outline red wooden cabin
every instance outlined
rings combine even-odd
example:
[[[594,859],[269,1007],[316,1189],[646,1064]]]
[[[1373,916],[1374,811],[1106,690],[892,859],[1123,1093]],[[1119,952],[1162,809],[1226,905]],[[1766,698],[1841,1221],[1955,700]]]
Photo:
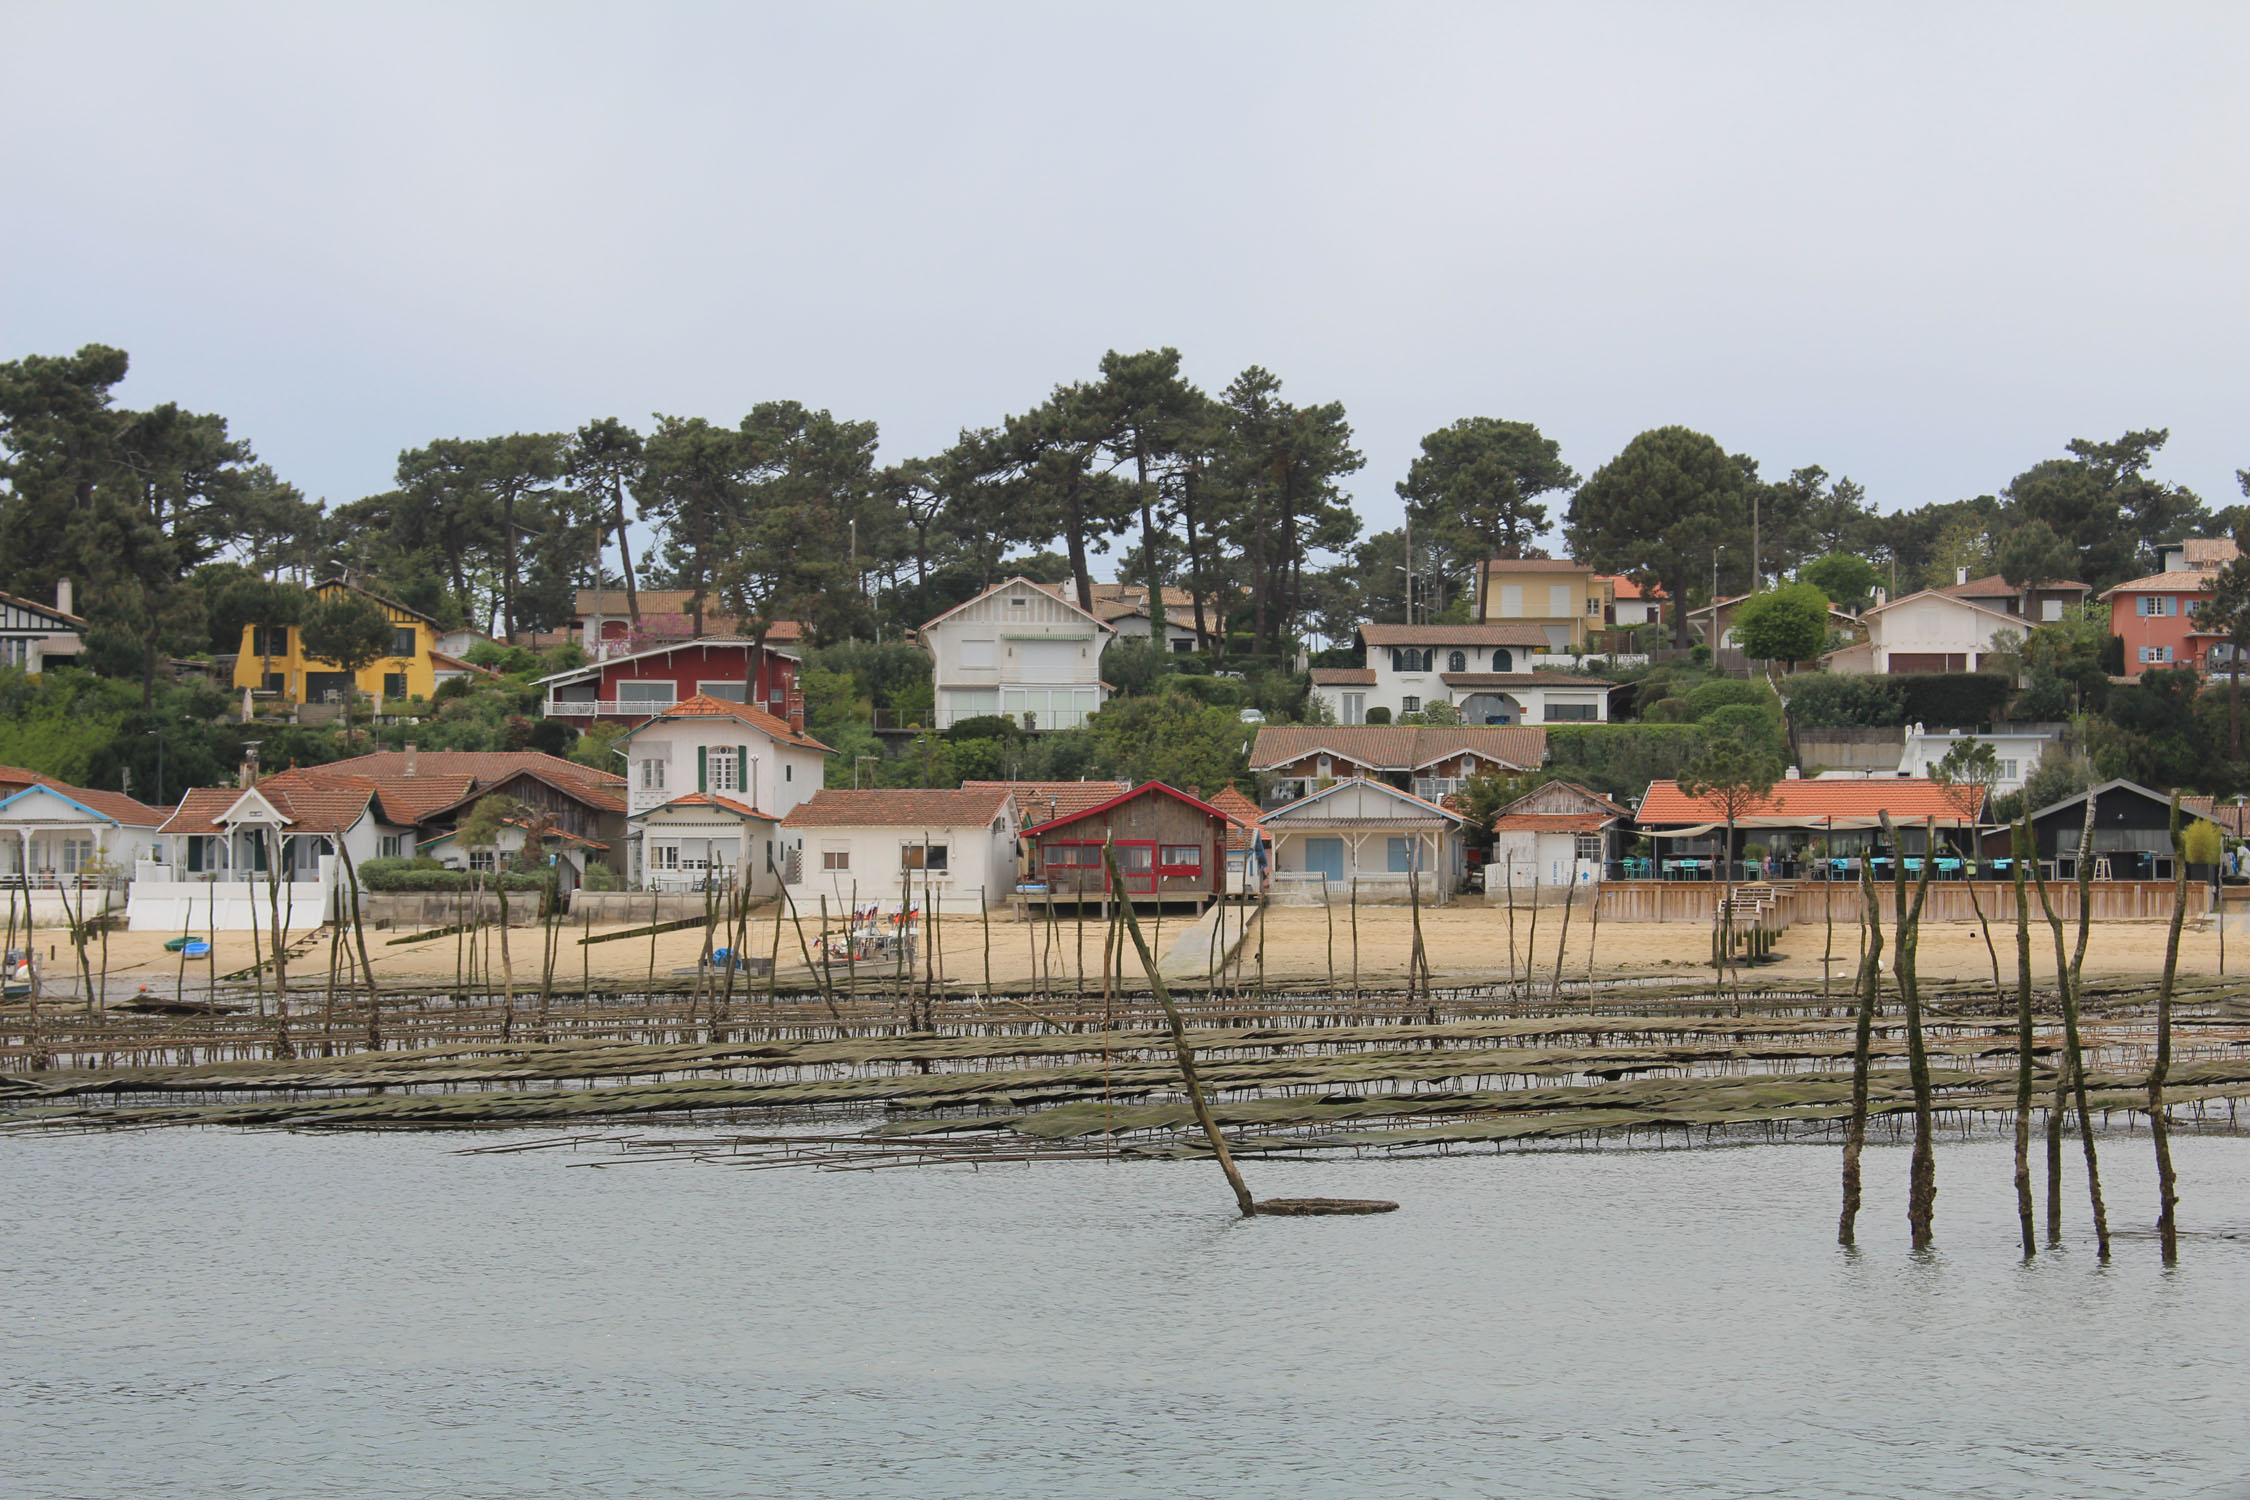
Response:
[[[1125,894],[1139,902],[1194,902],[1199,908],[1224,890],[1227,838],[1235,821],[1218,808],[1164,784],[1151,782],[1076,812],[1024,830],[1023,838],[1030,853],[1030,877],[1058,901],[1106,901],[1116,895],[1102,857],[1104,846],[1113,844]]]

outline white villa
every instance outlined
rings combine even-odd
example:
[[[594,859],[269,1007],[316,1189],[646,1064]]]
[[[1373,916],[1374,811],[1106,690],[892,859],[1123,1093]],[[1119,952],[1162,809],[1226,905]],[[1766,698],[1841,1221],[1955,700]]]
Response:
[[[933,659],[934,728],[944,729],[965,718],[1010,714],[1026,729],[1042,730],[1075,727],[1100,708],[1109,692],[1100,677],[1101,653],[1118,632],[1110,623],[1022,577],[1014,576],[924,624],[918,638]]]
[[[748,863],[753,891],[775,884],[767,877],[777,863],[775,829],[788,812],[821,791],[830,748],[784,720],[753,705],[698,695],[670,707],[621,738],[616,747],[626,758],[628,884],[639,889],[699,889]]]
[[[1358,630],[1367,665],[1362,668],[1314,668],[1311,673],[1313,690],[1343,725],[1366,724],[1371,709],[1387,709],[1392,721],[1442,702],[1457,708],[1465,725],[1504,725],[1607,721],[1610,681],[1530,668],[1533,657],[1548,652],[1544,629],[1531,624],[1363,625]]]
[[[313,928],[329,919],[343,877],[336,846],[340,840],[356,866],[378,856],[386,840],[411,842],[414,829],[382,822],[374,784],[319,783],[296,771],[285,771],[239,788],[192,788],[159,831],[160,837],[135,865],[127,907],[130,930],[192,933],[269,928],[276,913],[284,929]]]
[[[1402,902],[1418,897],[1424,902],[1443,902],[1459,887],[1464,864],[1462,831],[1468,821],[1460,815],[1385,783],[1354,777],[1262,814],[1257,825],[1272,843],[1272,896],[1284,902]]]
[[[1005,902],[1016,886],[1016,837],[1021,825],[1014,794],[1005,785],[986,785],[978,790],[830,789],[795,807],[783,821],[783,839],[788,849],[787,876],[799,913],[825,900],[831,913],[907,907],[973,914]]]
[[[1919,723],[1909,726],[1897,774],[1902,777],[1927,778],[1955,745],[1965,741],[1989,743],[1995,752],[1999,774],[1992,788],[1995,796],[2020,791],[2053,740],[2053,735],[2037,731],[2008,731],[1965,734],[1957,731],[1929,732]]]
[[[2004,635],[2019,645],[2028,625],[2022,616],[1942,590],[1929,588],[1869,608],[1858,617],[1867,632],[1867,641],[1828,654],[1823,660],[1830,670],[1878,674],[1983,671],[1987,657],[1999,651]]]
[[[155,844],[168,814],[119,793],[77,787],[14,768],[0,767],[0,890],[13,909],[26,903],[34,926],[64,925],[108,910],[133,867]]]

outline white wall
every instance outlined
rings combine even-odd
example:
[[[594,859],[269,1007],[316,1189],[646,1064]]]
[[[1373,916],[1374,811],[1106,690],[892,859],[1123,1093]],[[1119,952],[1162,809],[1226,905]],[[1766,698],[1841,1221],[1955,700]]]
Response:
[[[943,872],[911,871],[911,905],[922,905],[925,873],[940,912],[971,912],[1004,903],[1016,883],[1012,820],[1002,816],[998,832],[986,823],[965,828],[813,827],[784,829],[783,836],[800,850],[800,879],[790,890],[801,914],[816,908],[824,895],[832,913],[849,911],[854,904],[897,910],[905,890],[901,851],[907,844],[942,843],[948,847],[948,869]],[[849,867],[839,870],[825,869],[824,854],[844,853]]]
[[[944,728],[961,718],[1002,713],[1033,713],[1037,729],[1072,727],[1100,706],[1106,695],[1100,684],[1100,655],[1114,633],[1072,606],[1020,579],[996,589],[922,632],[921,641],[933,658],[936,728]],[[1053,696],[1059,691],[1067,696],[1059,704]]]
[[[746,747],[755,761],[747,780],[755,784],[719,793],[780,818],[822,789],[826,757],[821,752],[779,741],[738,720],[708,715],[652,720],[627,742],[627,815],[637,815],[697,791],[697,749]],[[644,764],[653,760],[664,766],[662,788],[647,787]]]
[[[1994,638],[2004,630],[2021,636],[2026,628],[2025,622],[1974,608],[1946,596],[1931,594],[1906,600],[1864,617],[1874,652],[1874,671],[1879,674],[1889,673],[1889,653],[1958,653],[1970,658],[1964,665],[1973,671],[1978,664],[1975,658],[1994,649]]]

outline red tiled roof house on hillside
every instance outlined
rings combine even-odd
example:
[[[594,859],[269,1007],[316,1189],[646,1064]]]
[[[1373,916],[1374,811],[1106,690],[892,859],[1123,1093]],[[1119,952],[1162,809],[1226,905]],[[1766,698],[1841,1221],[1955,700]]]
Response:
[[[356,865],[377,857],[386,837],[412,839],[412,825],[389,822],[381,810],[374,784],[363,778],[320,779],[293,769],[261,779],[247,766],[242,787],[202,787],[189,790],[160,831],[169,861],[137,864],[127,904],[130,930],[181,933],[267,929],[277,916],[285,930],[316,927],[330,918],[342,877],[337,845],[348,848]]]
[[[791,810],[821,790],[830,749],[797,726],[755,706],[698,695],[668,709],[622,737],[615,748],[624,756],[630,806],[628,879],[636,890],[699,890],[747,871],[753,895],[772,894],[780,886],[777,828]]]
[[[1729,878],[1856,879],[1862,859],[1876,858],[1878,877],[1889,879],[1888,860],[1896,854],[1880,830],[1880,814],[1889,813],[1910,864],[1926,854],[1924,820],[1934,820],[1939,834],[1938,876],[1957,876],[1965,868],[1953,850],[1968,847],[1981,805],[1978,789],[1919,778],[1854,778],[1785,779],[1736,816],[1733,860],[1750,862]],[[1638,829],[1654,843],[1651,874],[1664,879],[1710,879],[1717,875],[1727,818],[1724,804],[1713,797],[1690,797],[1674,780],[1651,781],[1637,812]],[[1755,844],[1764,854],[1746,853]]]
[[[2186,666],[2208,671],[2211,649],[2222,646],[2222,637],[2196,628],[2194,609],[2211,598],[2215,574],[2238,554],[2234,543],[2226,538],[2188,542],[2165,551],[2166,571],[2118,584],[2098,596],[2110,605],[2110,631],[2122,639],[2125,673],[2134,677],[2149,669]]]
[[[1041,888],[1037,899],[1083,904],[1108,901],[1120,893],[1111,883],[1103,857],[1103,846],[1113,844],[1124,893],[1139,903],[1192,902],[1200,909],[1224,890],[1228,837],[1235,824],[1224,811],[1160,782],[1149,782],[1109,800],[1025,829],[1024,838],[1031,851],[1032,886]]]
[[[835,919],[872,907],[894,912],[902,908],[973,914],[1004,902],[1015,885],[1015,839],[1018,820],[1014,795],[1004,786],[987,785],[976,790],[826,789],[794,808],[783,821],[784,872],[800,917],[818,911],[822,900]]]
[[[685,700],[700,696],[744,704],[746,679],[755,645],[738,637],[707,637],[653,646],[632,654],[613,656],[538,680],[547,693],[543,714],[583,725],[600,719],[642,722]],[[770,640],[758,658],[752,697],[758,707],[801,730],[804,713],[797,657],[776,649]]]

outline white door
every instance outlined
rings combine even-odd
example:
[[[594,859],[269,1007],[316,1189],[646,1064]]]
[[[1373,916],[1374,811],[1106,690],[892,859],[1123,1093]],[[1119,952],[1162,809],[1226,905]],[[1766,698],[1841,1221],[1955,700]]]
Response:
[[[1078,642],[1065,640],[1052,642],[1030,641],[1018,643],[1019,678],[1026,683],[1070,683],[1077,677]]]

